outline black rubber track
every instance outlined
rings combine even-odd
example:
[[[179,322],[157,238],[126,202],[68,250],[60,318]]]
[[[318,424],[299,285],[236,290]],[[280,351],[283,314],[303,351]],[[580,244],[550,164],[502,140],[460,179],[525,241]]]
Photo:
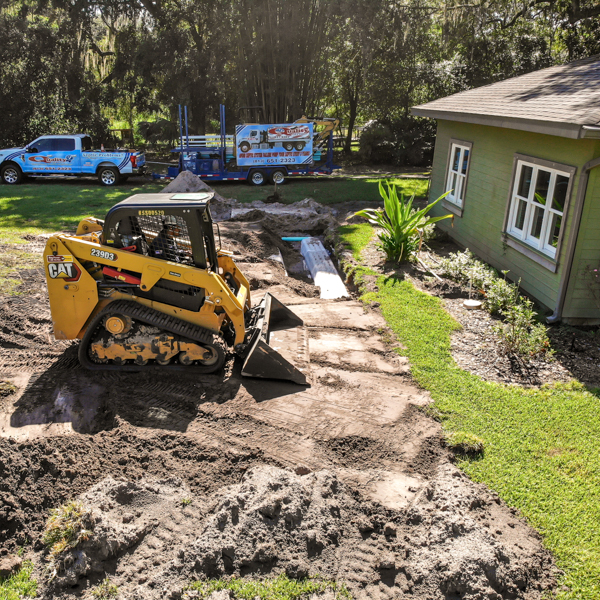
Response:
[[[111,303],[98,314],[89,325],[79,346],[78,355],[80,363],[87,369],[94,370],[130,371],[135,372],[150,370],[158,371],[173,370],[204,374],[216,372],[224,365],[226,347],[222,339],[211,331],[196,325],[191,324],[142,305],[136,302],[124,300],[118,300]],[[116,314],[129,316],[135,321],[147,324],[188,339],[201,345],[212,348],[217,352],[219,359],[214,365],[205,366],[199,365],[191,365],[187,366],[178,364],[161,366],[154,363],[143,366],[132,364],[121,365],[96,363],[89,356],[90,345],[99,327],[103,325],[104,318],[110,314]]]

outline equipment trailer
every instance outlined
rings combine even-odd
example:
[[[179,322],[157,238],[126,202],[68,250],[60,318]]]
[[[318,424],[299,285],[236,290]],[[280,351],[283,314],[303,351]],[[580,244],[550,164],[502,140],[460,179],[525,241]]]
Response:
[[[187,109],[185,113],[185,135],[183,131],[180,109],[180,146],[171,151],[179,154],[179,164],[168,169],[168,178],[175,178],[181,171],[189,171],[203,179],[215,181],[247,181],[252,185],[259,186],[269,182],[282,185],[289,176],[308,175],[329,175],[339,167],[333,164],[333,132],[339,123],[339,119],[331,118],[315,119],[303,117],[293,124],[247,124],[237,125],[235,136],[225,134],[225,106],[220,104],[220,135],[190,136],[187,131]],[[314,132],[314,125],[325,125],[325,130]]]

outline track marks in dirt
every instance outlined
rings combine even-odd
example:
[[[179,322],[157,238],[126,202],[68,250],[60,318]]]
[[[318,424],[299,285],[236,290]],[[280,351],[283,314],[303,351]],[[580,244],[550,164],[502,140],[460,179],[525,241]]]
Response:
[[[240,476],[250,465],[263,461],[259,451],[249,449],[245,452],[228,453],[223,447],[217,451],[178,433],[153,432],[147,433],[123,424],[119,429],[90,436],[75,434],[19,443],[14,440],[0,438],[0,537],[5,540],[8,549],[15,549],[27,539],[36,540],[48,515],[49,509],[73,498],[107,475],[135,480],[146,475],[166,479],[176,473],[184,479],[194,493],[207,494],[224,485],[238,481]]]

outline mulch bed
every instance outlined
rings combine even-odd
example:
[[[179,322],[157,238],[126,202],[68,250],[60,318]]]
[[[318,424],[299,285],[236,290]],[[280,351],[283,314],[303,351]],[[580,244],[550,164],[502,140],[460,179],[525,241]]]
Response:
[[[543,357],[526,360],[517,356],[504,354],[492,327],[500,321],[483,310],[470,310],[464,307],[463,301],[469,298],[469,289],[443,277],[441,282],[424,271],[417,263],[411,267],[400,268],[406,278],[410,279],[417,288],[441,299],[446,309],[462,327],[452,334],[451,349],[453,357],[459,367],[485,380],[528,387],[577,380],[591,388],[600,388],[600,327],[577,328],[559,324],[548,327],[548,334],[554,354],[552,358]],[[430,241],[420,254],[421,260],[432,266],[441,258],[462,250],[451,240],[443,239]],[[383,254],[375,248],[376,237],[363,253],[363,259],[371,268],[386,274],[398,268],[384,262]],[[472,292],[471,297],[477,300],[477,294]]]

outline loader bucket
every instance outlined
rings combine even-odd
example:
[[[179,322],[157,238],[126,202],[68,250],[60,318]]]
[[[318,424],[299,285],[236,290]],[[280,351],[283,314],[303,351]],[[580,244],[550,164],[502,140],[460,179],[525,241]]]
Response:
[[[289,380],[302,385],[309,385],[307,378],[309,361],[308,348],[308,337],[302,320],[273,296],[267,293],[261,302],[255,309],[255,320],[249,333],[249,350],[242,368],[242,376]]]

